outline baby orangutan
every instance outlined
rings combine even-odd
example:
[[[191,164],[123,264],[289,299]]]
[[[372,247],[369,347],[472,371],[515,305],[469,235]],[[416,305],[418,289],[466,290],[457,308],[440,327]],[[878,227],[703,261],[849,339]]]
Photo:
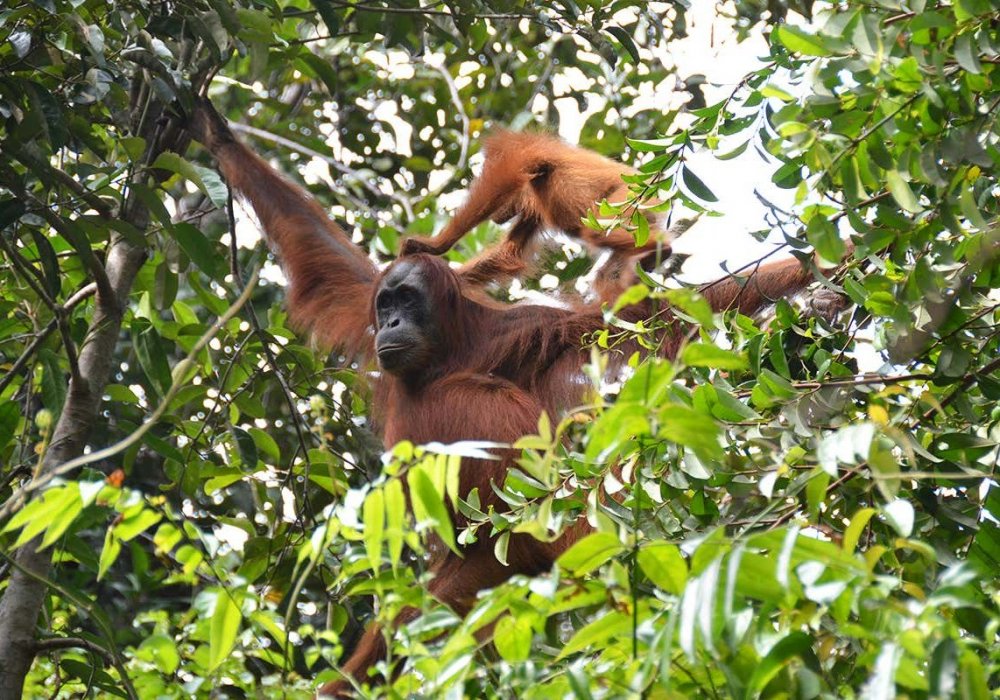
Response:
[[[403,243],[401,254],[429,253],[439,255],[451,249],[460,238],[488,218],[499,224],[516,219],[504,240],[467,263],[458,270],[459,277],[475,285],[517,276],[524,268],[528,245],[541,229],[558,230],[591,246],[613,251],[608,265],[620,268],[627,265],[628,260],[660,250],[664,258],[671,252],[657,214],[643,213],[650,225],[650,240],[637,247],[632,233],[620,225],[608,232],[593,230],[582,222],[589,210],[597,214],[597,205],[603,200],[622,202],[629,197],[628,185],[621,178],[636,171],[588,150],[573,146],[552,135],[501,131],[488,137],[484,144],[485,160],[482,172],[471,186],[468,199],[441,233],[431,238],[410,238]]]

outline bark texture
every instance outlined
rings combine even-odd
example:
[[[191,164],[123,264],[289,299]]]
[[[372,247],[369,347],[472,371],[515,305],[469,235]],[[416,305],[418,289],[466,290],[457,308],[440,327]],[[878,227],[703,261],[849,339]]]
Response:
[[[82,454],[93,426],[98,416],[101,398],[115,361],[123,315],[136,276],[146,257],[147,250],[114,233],[108,247],[104,266],[109,284],[105,293],[98,292],[92,321],[79,352],[79,381],[70,379],[66,399],[42,465],[42,474]],[[48,590],[47,580],[51,567],[51,550],[39,551],[40,537],[19,549],[13,556],[15,567],[0,600],[0,700],[19,700],[22,696],[24,681],[36,654],[37,621]],[[144,160],[150,164],[164,150],[181,150],[186,143],[185,135],[158,119],[163,107],[157,103],[146,115],[146,128],[139,131],[149,144]],[[140,231],[145,231],[149,223],[149,211],[137,196],[128,196],[120,216]],[[140,182],[148,181],[148,175],[139,175]]]

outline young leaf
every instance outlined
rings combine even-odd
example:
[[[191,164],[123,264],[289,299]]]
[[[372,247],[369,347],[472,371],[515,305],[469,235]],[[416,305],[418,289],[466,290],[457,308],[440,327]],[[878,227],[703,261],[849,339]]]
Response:
[[[208,670],[214,670],[227,659],[235,644],[242,617],[241,609],[235,598],[240,592],[221,588],[216,592],[215,607],[210,624]]]
[[[623,551],[625,547],[616,535],[606,532],[596,532],[588,535],[576,543],[558,559],[559,566],[577,576],[583,576],[589,573]]]
[[[644,573],[655,585],[665,591],[678,595],[682,593],[688,576],[687,565],[677,546],[666,542],[652,542],[642,547],[637,556],[637,562]]]
[[[378,571],[382,561],[382,547],[385,529],[385,502],[384,493],[381,488],[375,488],[368,495],[363,505],[364,542],[370,565],[374,571]]]
[[[433,529],[449,549],[458,554],[451,519],[444,503],[444,494],[436,489],[430,477],[424,469],[414,468],[408,475],[408,482],[414,513],[418,521],[430,521]]]

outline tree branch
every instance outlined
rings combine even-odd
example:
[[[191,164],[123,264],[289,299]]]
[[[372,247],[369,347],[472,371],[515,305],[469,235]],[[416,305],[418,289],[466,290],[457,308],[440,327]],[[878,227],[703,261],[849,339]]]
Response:
[[[434,9],[430,7],[405,8],[392,6],[380,7],[350,2],[331,2],[333,6],[345,9],[352,9],[356,11],[363,12],[393,14],[433,16],[455,18],[454,12]],[[468,15],[476,19],[493,20],[515,20],[526,19],[530,21],[539,21],[537,16],[526,13],[484,13]]]
[[[73,637],[54,637],[37,641],[35,645],[35,653],[39,654],[62,649],[80,648],[103,657],[106,664],[113,665],[115,662],[114,655],[109,651],[100,645],[86,639]]]
[[[30,358],[45,340],[58,325],[58,317],[53,319],[43,328],[37,332],[34,339],[3,377],[0,377],[0,394],[10,384],[27,363]],[[67,313],[73,309],[78,303],[96,292],[96,283],[89,283],[73,294],[61,307]]]
[[[236,300],[197,341],[187,355],[175,365],[172,371],[172,382],[159,405],[144,423],[125,438],[109,446],[46,468],[43,472],[16,491],[0,509],[0,522],[12,514],[26,496],[44,486],[57,477],[87,465],[109,458],[135,444],[155,425],[166,412],[172,400],[185,383],[184,378],[188,371],[195,365],[197,356],[224,326],[227,322],[235,316],[252,294],[259,272],[255,270],[242,293]]]

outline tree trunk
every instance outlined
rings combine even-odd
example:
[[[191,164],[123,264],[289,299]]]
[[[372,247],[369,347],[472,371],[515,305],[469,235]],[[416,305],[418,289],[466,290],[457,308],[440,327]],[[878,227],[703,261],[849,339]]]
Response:
[[[135,278],[145,259],[147,250],[114,233],[107,249],[105,267],[113,298],[106,298],[98,292],[94,314],[78,358],[80,381],[70,381],[67,397],[42,464],[43,474],[82,454],[92,427],[98,417],[101,398],[114,364],[123,315]],[[0,700],[19,700],[22,696],[24,681],[36,653],[36,625],[47,591],[47,580],[51,566],[51,552],[36,550],[41,541],[40,536],[22,547],[13,555],[14,570],[0,601]],[[144,164],[137,164],[139,173],[146,173],[145,165],[153,162],[159,153],[186,143],[184,135],[157,123],[162,108],[156,103],[147,114],[148,133],[142,133],[149,145]],[[123,208],[122,218],[143,232],[149,224],[149,212],[138,197],[130,195]],[[141,174],[137,182],[145,182],[149,176]],[[171,134],[163,139],[157,137],[165,133]]]

